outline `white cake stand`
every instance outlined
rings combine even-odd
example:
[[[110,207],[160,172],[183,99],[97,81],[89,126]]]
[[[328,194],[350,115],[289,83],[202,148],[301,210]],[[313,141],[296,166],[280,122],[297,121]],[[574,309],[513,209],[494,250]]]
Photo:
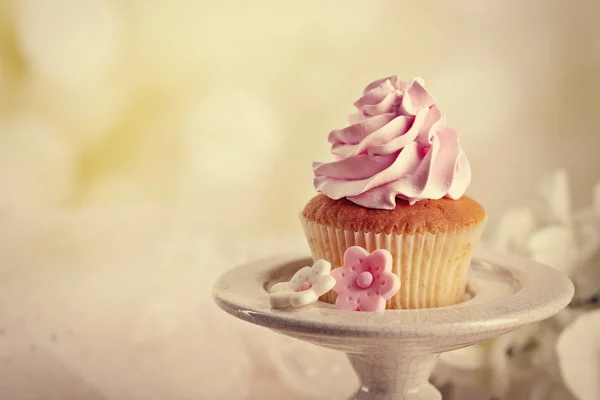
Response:
[[[302,255],[273,257],[228,271],[220,277],[213,287],[213,296],[219,307],[238,318],[320,346],[346,352],[362,383],[351,399],[404,400],[440,400],[442,395],[427,380],[440,353],[468,346],[511,331],[525,325],[548,318],[566,306],[572,298],[574,290],[572,283],[565,275],[553,269],[529,260],[479,250],[471,265],[465,302],[454,306],[419,310],[388,310],[384,313],[338,311],[331,305],[322,302],[296,309],[272,309],[269,304],[268,289],[272,284],[288,279],[301,267],[312,264],[312,259]]]

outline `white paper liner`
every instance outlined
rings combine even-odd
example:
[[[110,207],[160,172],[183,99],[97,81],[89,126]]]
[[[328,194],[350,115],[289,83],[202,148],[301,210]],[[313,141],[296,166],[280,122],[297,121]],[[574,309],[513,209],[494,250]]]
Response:
[[[400,291],[387,301],[386,309],[413,309],[438,307],[460,303],[464,297],[468,269],[475,248],[479,242],[486,224],[487,218],[481,222],[464,228],[445,232],[418,234],[390,234],[345,230],[316,223],[299,215],[314,260],[324,259],[332,263],[332,268],[343,266],[343,256],[346,249],[357,244],[370,252],[380,249],[388,249],[394,258],[392,272],[400,277],[401,283]],[[331,291],[319,299],[334,305],[337,294]]]

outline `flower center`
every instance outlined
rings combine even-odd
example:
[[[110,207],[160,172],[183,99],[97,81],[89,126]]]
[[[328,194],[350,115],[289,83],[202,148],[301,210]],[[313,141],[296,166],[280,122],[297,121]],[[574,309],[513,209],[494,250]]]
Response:
[[[373,282],[373,277],[371,273],[367,271],[364,271],[357,276],[357,280],[356,282],[359,287],[363,289],[369,288]]]
[[[307,290],[311,288],[312,286],[311,282],[306,281],[301,283],[297,290],[299,292]]]

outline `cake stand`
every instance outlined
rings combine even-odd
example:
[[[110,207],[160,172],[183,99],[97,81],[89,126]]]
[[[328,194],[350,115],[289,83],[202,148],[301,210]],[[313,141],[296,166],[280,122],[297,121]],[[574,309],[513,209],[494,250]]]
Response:
[[[268,289],[277,282],[289,279],[301,267],[312,264],[312,259],[302,255],[288,255],[269,258],[231,270],[223,274],[213,286],[213,297],[220,308],[238,318],[320,346],[345,352],[359,377],[361,385],[351,399],[404,400],[440,400],[442,394],[427,380],[440,353],[468,346],[506,333],[525,325],[549,318],[567,305],[572,298],[574,290],[572,283],[565,275],[551,268],[523,258],[498,254],[480,249],[472,261],[464,302],[453,306],[416,310],[388,310],[382,313],[341,311],[321,301],[301,308],[273,309],[269,306]]]

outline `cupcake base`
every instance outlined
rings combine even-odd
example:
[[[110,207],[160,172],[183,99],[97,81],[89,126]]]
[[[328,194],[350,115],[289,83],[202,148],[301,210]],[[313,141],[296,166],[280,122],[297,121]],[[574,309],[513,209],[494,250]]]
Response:
[[[332,227],[311,221],[301,215],[300,217],[314,260],[324,259],[330,262],[333,269],[342,266],[344,253],[346,249],[352,246],[361,246],[370,252],[380,249],[387,249],[392,254],[393,260],[392,272],[400,277],[401,283],[400,291],[387,301],[386,309],[413,309],[438,307],[456,304],[462,301],[465,292],[468,270],[473,254],[485,227],[486,219],[466,227],[457,227],[438,233],[419,232],[398,234],[394,233],[376,233],[364,231],[355,231]],[[334,304],[337,296],[335,292],[331,291],[320,298],[321,301]]]

